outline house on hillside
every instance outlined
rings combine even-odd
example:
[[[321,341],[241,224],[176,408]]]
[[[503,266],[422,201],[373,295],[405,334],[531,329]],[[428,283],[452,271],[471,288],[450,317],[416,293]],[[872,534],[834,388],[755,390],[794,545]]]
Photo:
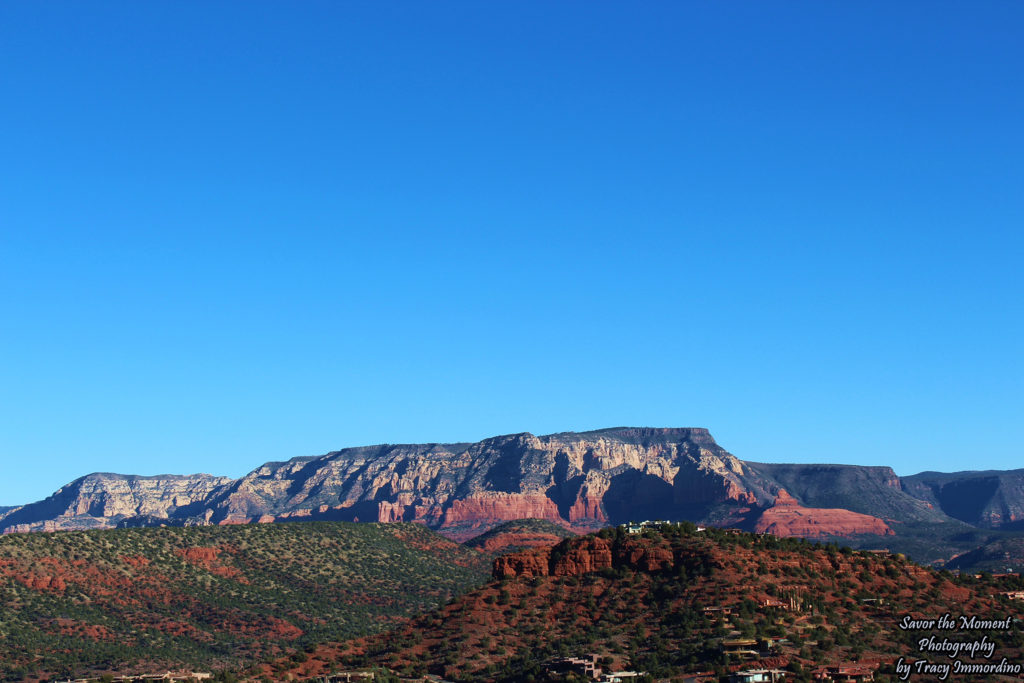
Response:
[[[677,524],[671,522],[660,520],[646,520],[638,523],[630,522],[624,526],[628,534],[637,534],[641,533],[646,529],[654,529],[656,530],[663,526]]]
[[[375,680],[375,676],[374,672],[366,671],[340,671],[315,679],[317,683],[351,683],[361,681]]]
[[[861,683],[875,680],[874,675],[874,669],[870,668],[872,667],[848,664],[843,665],[823,667],[816,669],[812,672],[812,678],[818,681],[838,683]]]
[[[749,669],[735,672],[729,676],[729,683],[778,683],[786,680],[786,672],[778,669]]]
[[[113,680],[119,683],[144,683],[150,681],[165,681],[182,683],[192,681],[202,681],[212,679],[212,673],[206,672],[181,672],[175,673],[168,671],[162,674],[128,675],[114,677]]]
[[[760,658],[760,652],[758,648],[758,641],[753,639],[729,639],[721,641],[720,647],[720,651],[731,656],[750,660]]]
[[[1010,599],[1017,600],[1024,600],[1024,590],[1019,591],[1011,591],[1000,593]]]
[[[757,640],[740,638],[724,640],[719,645],[720,651],[733,657],[751,660],[774,656],[778,654],[784,639],[770,637]]]
[[[646,529],[652,529],[656,530],[664,526],[680,526],[684,522],[674,522],[662,520],[646,520],[641,522],[630,522],[621,526],[630,534],[640,534]],[[698,525],[695,529],[696,532],[702,532],[706,531],[706,527]]]
[[[545,673],[550,677],[558,679],[566,676],[571,673],[593,680],[600,680],[602,672],[597,663],[598,654],[589,654],[584,657],[568,657],[552,660],[545,665]]]

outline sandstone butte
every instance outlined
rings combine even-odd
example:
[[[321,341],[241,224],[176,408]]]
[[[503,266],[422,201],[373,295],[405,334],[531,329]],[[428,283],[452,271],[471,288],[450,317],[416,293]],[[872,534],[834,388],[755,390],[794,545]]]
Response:
[[[779,491],[774,505],[761,513],[754,526],[754,531],[779,536],[794,536],[806,538],[820,538],[828,536],[852,536],[861,534],[894,535],[893,531],[882,519],[838,508],[809,508],[800,506],[798,502],[783,489]]]
[[[350,448],[320,456],[266,463],[238,480],[202,475],[146,477],[106,474],[89,475],[67,485],[47,499],[8,511],[0,519],[3,532],[166,524],[235,524],[297,520],[325,520],[422,523],[456,540],[466,540],[508,520],[539,517],[580,533],[632,520],[653,519],[686,519],[761,529],[785,535],[843,535],[859,533],[892,533],[880,519],[848,511],[800,507],[763,468],[740,460],[720,447],[706,429],[696,428],[622,428],[538,436],[527,433],[495,437],[475,443],[391,445]],[[893,495],[901,495],[898,478],[886,467],[880,485]]]

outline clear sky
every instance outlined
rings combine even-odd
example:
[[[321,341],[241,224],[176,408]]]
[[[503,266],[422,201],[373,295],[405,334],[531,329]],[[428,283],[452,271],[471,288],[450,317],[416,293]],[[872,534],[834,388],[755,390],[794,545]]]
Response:
[[[28,503],[89,472],[242,474],[267,461],[379,442],[469,441],[511,432],[546,433],[617,426],[706,426],[731,453],[751,461],[889,464],[898,472],[1024,467],[1024,236],[1024,5],[1019,2],[374,2],[3,2],[0,20],[0,504]]]

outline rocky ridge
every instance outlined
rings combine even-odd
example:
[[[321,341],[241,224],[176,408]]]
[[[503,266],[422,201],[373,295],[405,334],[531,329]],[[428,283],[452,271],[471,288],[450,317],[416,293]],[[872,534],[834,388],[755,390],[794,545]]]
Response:
[[[505,521],[530,517],[548,520],[582,532],[634,518],[700,513],[718,507],[747,511],[772,502],[772,484],[748,473],[741,461],[720,447],[705,429],[618,428],[591,432],[537,436],[527,433],[496,437],[472,444],[384,445],[346,449],[321,456],[268,463],[237,480],[200,475],[172,478],[93,474],[71,483],[46,499],[0,517],[0,526],[5,532],[130,525],[133,518],[147,524],[231,524],[306,519],[423,523],[456,539],[469,538]]]
[[[207,474],[142,476],[105,473],[95,473],[76,479],[42,501],[12,509],[0,518],[0,526],[3,532],[51,531],[75,529],[112,528],[125,520],[143,517],[151,519],[169,521],[175,517],[185,515],[203,503],[213,491],[233,481],[229,478],[212,476]]]
[[[958,533],[966,527],[945,513],[949,498],[929,482],[897,477],[891,468],[835,465],[789,465],[743,462],[717,444],[706,428],[617,428],[578,433],[570,432],[539,436],[527,433],[498,436],[475,443],[381,445],[343,449],[320,456],[266,463],[238,480],[204,475],[146,477],[97,473],[76,480],[42,501],[0,513],[0,532],[142,526],[264,523],[293,520],[419,522],[456,540],[466,540],[510,520],[538,517],[580,534],[635,519],[680,519],[778,534],[823,538],[839,536],[890,537],[896,524],[918,524],[933,529],[959,524]],[[1000,488],[1006,505],[986,519],[1018,520],[1017,506],[1024,508],[1024,489],[1018,492],[1011,476]]]

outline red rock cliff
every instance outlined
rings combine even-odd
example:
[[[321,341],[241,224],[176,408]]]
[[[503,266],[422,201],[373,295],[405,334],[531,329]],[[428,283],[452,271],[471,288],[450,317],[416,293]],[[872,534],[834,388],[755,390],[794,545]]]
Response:
[[[882,520],[875,517],[839,508],[809,508],[800,506],[798,502],[784,490],[780,490],[774,506],[763,511],[755,525],[756,532],[788,537],[819,538],[830,536],[842,536],[846,537],[863,534],[894,535],[892,529]]]
[[[607,568],[624,567],[642,571],[656,571],[674,566],[676,560],[671,549],[644,539],[629,539],[616,545],[610,540],[594,536],[566,540],[555,546],[532,549],[497,558],[493,566],[493,576],[497,579],[517,577],[552,576],[577,576]]]

